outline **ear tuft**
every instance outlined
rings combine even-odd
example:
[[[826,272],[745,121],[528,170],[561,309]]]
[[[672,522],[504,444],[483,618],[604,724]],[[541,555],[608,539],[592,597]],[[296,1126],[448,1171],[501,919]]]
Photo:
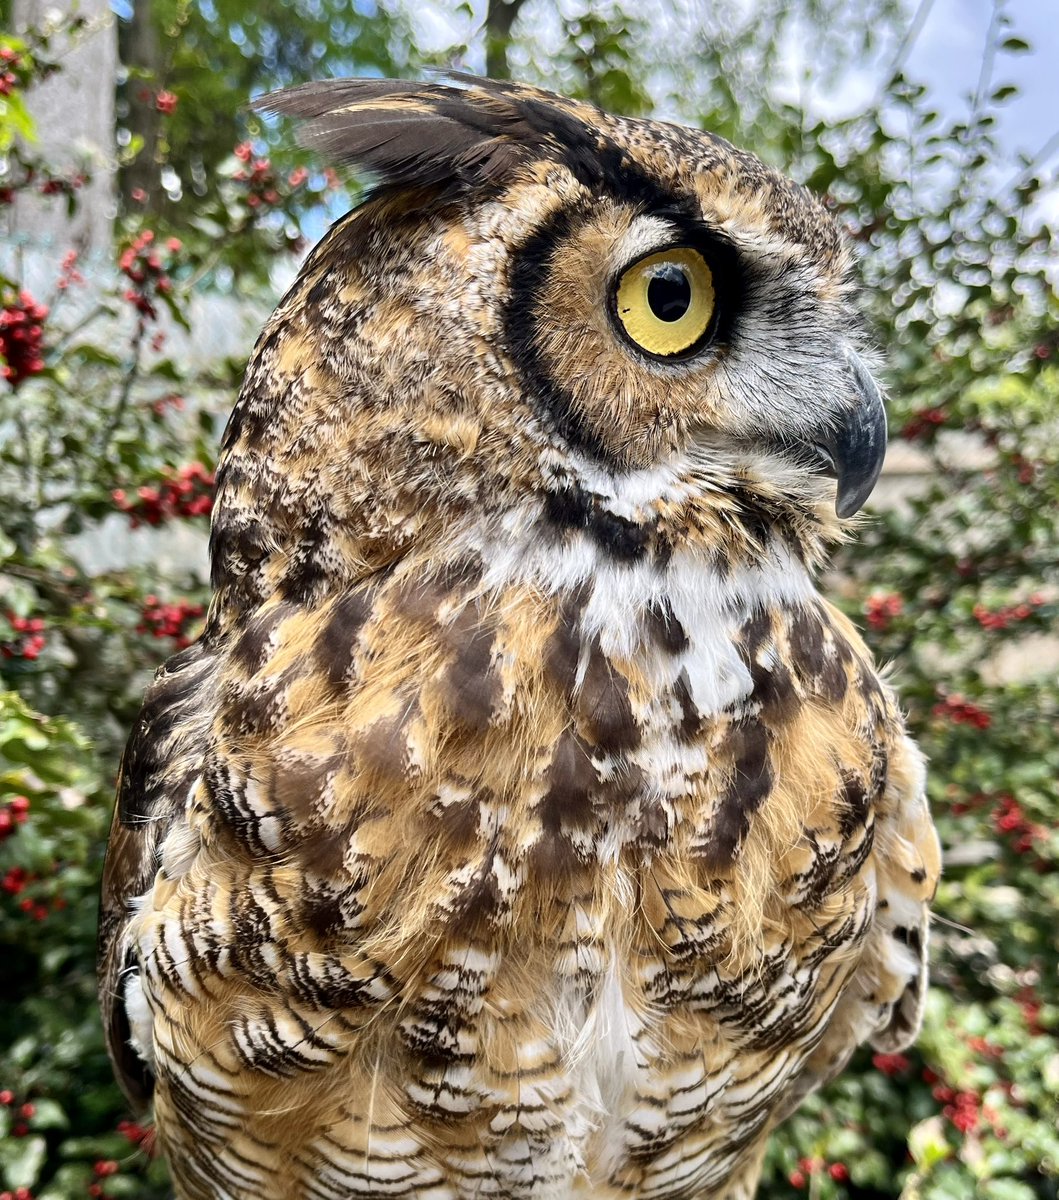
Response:
[[[458,74],[448,82],[426,83],[399,80],[349,79],[308,83],[260,97],[253,108],[292,117],[302,123],[299,140],[332,162],[351,164],[377,177],[379,187],[411,187],[448,184],[466,187],[497,185],[522,164],[544,154],[562,155],[574,143],[595,143],[590,127],[574,113],[576,105],[536,89]]]

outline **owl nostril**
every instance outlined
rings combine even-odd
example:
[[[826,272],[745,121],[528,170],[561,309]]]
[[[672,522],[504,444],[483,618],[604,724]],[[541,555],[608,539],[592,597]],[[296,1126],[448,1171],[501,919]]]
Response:
[[[833,454],[826,446],[819,444],[814,444],[812,448],[818,459],[818,463],[822,474],[829,476],[833,478],[838,478],[839,471]]]

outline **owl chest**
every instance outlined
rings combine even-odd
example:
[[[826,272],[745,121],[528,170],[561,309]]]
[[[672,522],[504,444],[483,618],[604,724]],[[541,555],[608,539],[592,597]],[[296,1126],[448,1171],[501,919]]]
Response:
[[[391,626],[370,644],[363,675],[395,680],[372,696],[379,714],[320,751],[318,709],[313,690],[269,697],[266,717],[285,722],[281,740],[245,774],[233,759],[212,784],[202,819],[207,841],[226,853],[236,830],[247,875],[223,887],[222,873],[193,874],[144,933],[149,991],[197,995],[184,947],[225,944],[211,966],[237,989],[228,1013],[202,999],[203,1045],[228,1045],[247,1112],[257,1111],[255,1079],[292,1081],[309,1124],[321,1131],[304,1170],[337,1179],[334,1200],[376,1192],[387,1171],[423,1171],[400,1195],[455,1200],[480,1194],[551,1200],[576,1196],[720,1197],[826,1027],[870,917],[870,887],[859,875],[868,841],[818,796],[845,794],[849,783],[812,748],[798,754],[800,701],[782,660],[791,622],[769,614],[806,602],[805,582],[780,570],[726,581],[678,562],[662,573],[649,564],[592,574],[525,615],[525,580],[516,580],[514,599],[483,612],[444,596],[441,603],[488,626],[487,638],[472,624],[423,670]],[[365,1158],[364,1133],[375,1148],[393,1140],[393,1163]],[[421,645],[442,643],[421,618]],[[348,712],[367,704],[357,683]]]
[[[565,606],[543,655],[565,702],[561,732],[535,759],[549,764],[503,822],[480,819],[490,847],[458,877],[477,902],[483,875],[494,874],[488,917],[471,925],[495,950],[472,1001],[453,995],[452,1022],[481,1055],[470,1074],[494,1129],[562,1182],[510,1193],[545,1198],[571,1195],[569,1179],[589,1180],[587,1195],[718,1196],[736,1171],[824,1032],[871,920],[872,885],[859,874],[871,840],[842,820],[838,772],[819,762],[819,748],[788,754],[803,700],[780,652],[790,644],[789,625],[767,616],[768,588],[721,599],[715,580],[677,570],[664,578],[643,573],[602,581]],[[465,1104],[469,1076],[453,1066],[454,1106]],[[453,964],[473,948],[457,936],[447,952]],[[814,645],[798,652],[824,654],[820,623]],[[450,911],[465,914],[469,906],[453,899]],[[794,768],[786,779],[777,768],[782,759]]]
[[[779,726],[801,704],[791,667],[784,663],[786,610],[806,599],[804,574],[759,570],[723,580],[700,561],[678,558],[663,570],[649,563],[621,569],[597,561],[590,583],[559,589],[556,599],[557,625],[542,648],[530,652],[544,660],[543,704],[554,709],[551,739],[542,741],[535,765],[538,797],[530,800],[525,820],[540,859],[610,868],[622,857],[629,863],[647,863],[660,854],[721,860],[732,855],[746,834],[749,817],[762,805],[776,780],[771,756],[783,733]],[[513,743],[532,739],[532,731],[519,729],[516,721],[509,729]],[[517,680],[505,692],[518,700]],[[529,857],[527,883],[536,863]]]

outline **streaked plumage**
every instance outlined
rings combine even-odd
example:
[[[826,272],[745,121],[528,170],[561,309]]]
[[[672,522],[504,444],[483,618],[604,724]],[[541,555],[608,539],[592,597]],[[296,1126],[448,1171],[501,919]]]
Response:
[[[215,595],[204,636],[159,671],[126,752],[104,888],[101,992],[113,1057],[131,1097],[150,1095],[180,1200],[467,1200],[471,1197],[750,1200],[768,1132],[867,1039],[894,1050],[915,1036],[925,981],[926,917],[939,866],[919,757],[854,628],[816,593],[812,576],[842,529],[827,461],[839,475],[839,509],[859,507],[881,462],[881,404],[857,353],[848,256],[826,212],[802,190],[711,134],[608,115],[533,89],[466,79],[439,85],[352,80],[293,89],[269,105],[300,117],[324,153],[375,173],[378,191],[325,237],[260,337],[224,441],[212,540]],[[675,246],[702,276],[656,272]],[[632,340],[657,326],[667,354],[651,356]],[[694,317],[690,294],[709,322],[684,334],[676,322]],[[658,295],[674,306],[651,325]]]

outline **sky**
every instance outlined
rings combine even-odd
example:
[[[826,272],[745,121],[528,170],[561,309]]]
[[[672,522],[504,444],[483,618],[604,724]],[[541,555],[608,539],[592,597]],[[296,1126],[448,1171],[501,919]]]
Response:
[[[1035,155],[1059,130],[1059,0],[1013,0],[1004,6],[1014,22],[1011,32],[1028,40],[1034,50],[1029,54],[1002,57],[995,66],[994,84],[1012,82],[1020,86],[1021,95],[1001,109],[1001,131],[1013,154],[1021,149]],[[991,0],[936,0],[908,62],[911,71],[931,84],[940,96],[957,103],[974,88],[993,7]],[[1059,163],[1059,139],[1054,140],[1049,162],[1054,170]]]
[[[1008,83],[1018,86],[1018,94],[994,109],[997,119],[997,142],[1002,154],[993,169],[998,186],[1009,184],[1024,172],[1018,155],[1024,154],[1034,162],[1037,176],[1048,182],[1029,214],[1030,221],[1059,222],[1059,46],[1059,0],[906,0],[909,14],[908,28],[918,27],[903,63],[906,76],[929,87],[932,106],[957,119],[967,114],[978,82],[995,8],[1011,19],[1005,35],[1021,38],[1031,45],[1029,53],[1001,54],[994,59],[987,94]],[[855,62],[838,82],[825,93],[818,90],[810,99],[810,107],[827,116],[853,115],[875,100],[887,71],[894,63],[895,47],[884,48],[873,61]],[[791,78],[797,78],[801,59],[796,46],[790,56]],[[779,92],[794,100],[798,92],[793,84]]]
[[[1059,0],[906,0],[910,24],[921,24],[904,62],[907,75],[929,86],[934,105],[950,115],[964,114],[977,85],[982,58],[995,8],[1011,19],[1007,35],[1020,37],[1031,43],[1031,53],[999,56],[995,61],[990,91],[1003,84],[1015,83],[1021,91],[999,111],[1000,142],[1006,149],[1007,163],[998,163],[998,176],[1006,180],[1017,174],[1019,151],[1035,156],[1046,146],[1050,150],[1040,164],[1050,178],[1059,175]],[[468,40],[484,20],[485,0],[456,4],[455,0],[409,3],[419,41],[438,50]],[[873,61],[859,61],[825,94],[817,93],[813,98],[822,115],[838,116],[858,112],[878,95],[883,78],[894,57],[894,47],[884,47]],[[693,12],[700,3],[704,14],[715,13],[726,0],[673,0],[673,7]],[[1042,209],[1059,220],[1059,185]],[[792,43],[789,57],[793,77],[798,75],[800,48]],[[752,8],[756,0],[735,0],[745,11]],[[480,69],[472,48],[468,65]],[[793,99],[798,92],[791,86],[787,95]],[[633,8],[638,0],[625,0]],[[853,7],[861,0],[848,0]]]
[[[988,92],[1004,84],[1016,83],[1020,92],[997,110],[1002,157],[994,168],[999,187],[1020,175],[1019,152],[1040,159],[1037,166],[1040,177],[1054,181],[1030,214],[1059,224],[1059,0],[904,0],[908,13],[908,27],[917,29],[904,62],[905,74],[928,87],[934,107],[957,119],[966,114],[976,88],[995,7],[1010,19],[1007,36],[1019,36],[1031,44],[1031,53],[997,55]],[[450,47],[471,44],[463,65],[472,70],[484,69],[484,53],[478,33],[484,21],[487,0],[389,0],[402,5],[410,16],[419,48],[445,58]],[[869,58],[852,62],[841,78],[807,97],[810,109],[831,117],[855,114],[877,100],[898,49],[891,41]],[[719,14],[751,10],[758,0],[623,0],[623,7],[653,14],[651,21],[664,39],[667,17],[675,30],[695,22],[701,12],[704,25],[713,25]],[[781,98],[797,100],[807,50],[794,35],[786,55],[790,76],[786,87],[781,80],[774,89]],[[314,241],[328,221],[322,212],[318,221],[307,220],[305,232]],[[534,33],[543,48],[556,31],[541,27]],[[592,6],[596,0],[555,0],[562,7]],[[848,0],[853,12],[862,0]],[[598,0],[601,11],[608,0]]]
[[[1050,178],[1059,174],[1059,12],[1059,0],[1009,0],[1000,6],[1012,19],[1008,33],[1030,42],[1031,53],[999,56],[994,63],[991,90],[1008,82],[1018,85],[1020,94],[999,108],[999,142],[1005,147],[1014,169],[1019,151],[1036,157],[1043,148],[1049,149],[1040,164]],[[922,0],[924,21],[906,60],[906,74],[928,85],[937,106],[950,113],[965,113],[969,96],[975,91],[994,7],[994,0]],[[878,85],[878,74],[853,68],[827,106],[834,112],[855,111],[872,98]],[[1059,215],[1059,196],[1053,195],[1052,215]]]

